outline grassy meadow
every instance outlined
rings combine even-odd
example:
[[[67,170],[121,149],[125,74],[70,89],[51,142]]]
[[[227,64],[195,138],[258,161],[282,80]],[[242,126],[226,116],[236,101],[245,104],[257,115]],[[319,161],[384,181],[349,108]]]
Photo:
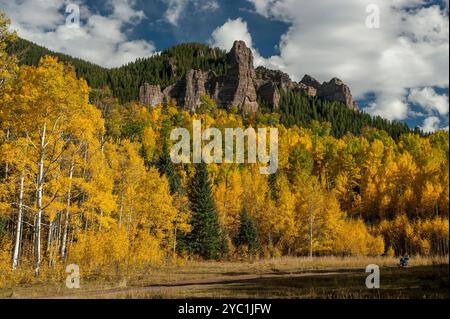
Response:
[[[308,299],[323,298],[341,299],[368,298],[396,299],[449,298],[449,266],[447,257],[433,258],[416,257],[411,259],[411,267],[399,268],[397,258],[379,257],[375,258],[361,257],[340,258],[334,257],[296,258],[290,257],[265,260],[226,262],[180,261],[137,273],[119,274],[114,272],[100,275],[86,274],[81,270],[81,289],[68,289],[65,285],[65,276],[42,279],[38,282],[17,284],[12,287],[3,287],[0,291],[0,298],[81,298],[86,299],[101,298],[154,299],[167,298],[171,299],[198,298],[304,298]],[[380,268],[380,289],[367,289],[365,285],[366,276],[365,267],[370,264],[377,264]]]

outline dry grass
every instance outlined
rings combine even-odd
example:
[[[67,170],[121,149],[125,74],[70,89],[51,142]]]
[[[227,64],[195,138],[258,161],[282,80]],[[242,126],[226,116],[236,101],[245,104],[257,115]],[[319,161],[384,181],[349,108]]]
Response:
[[[305,258],[281,257],[272,259],[238,262],[179,261],[175,263],[169,263],[163,267],[153,268],[137,273],[113,275],[103,274],[101,279],[88,276],[82,272],[81,290],[68,290],[63,282],[51,282],[28,285],[15,285],[5,289],[0,289],[0,298],[32,298],[56,296],[60,297],[69,296],[93,298],[185,298],[192,297],[225,298],[233,297],[242,298],[250,297],[265,298],[314,298],[318,297],[343,298],[366,297],[367,289],[353,289],[355,283],[364,283],[366,265],[377,264],[384,274],[392,275],[391,281],[394,286],[398,271],[403,271],[400,275],[408,275],[408,285],[417,286],[421,279],[429,275],[436,280],[436,287],[430,290],[426,296],[433,296],[433,289],[442,297],[442,292],[435,290],[442,286],[442,275],[448,277],[448,257],[411,257],[411,267],[406,271],[397,267],[399,259],[384,257],[325,257]],[[387,298],[407,298],[408,294],[394,289],[392,294],[387,293]],[[448,295],[448,279],[447,281],[447,297]]]

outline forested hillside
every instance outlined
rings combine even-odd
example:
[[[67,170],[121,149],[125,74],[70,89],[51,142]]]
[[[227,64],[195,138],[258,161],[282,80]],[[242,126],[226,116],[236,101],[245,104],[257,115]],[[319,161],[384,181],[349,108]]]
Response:
[[[224,50],[213,49],[201,44],[183,44],[164,51],[159,55],[153,57],[140,59],[119,68],[106,69],[91,63],[65,55],[53,52],[23,39],[19,39],[9,47],[9,52],[18,54],[20,64],[37,65],[42,56],[49,55],[56,56],[63,62],[69,63],[74,66],[78,77],[85,79],[91,88],[101,88],[106,85],[112,90],[113,94],[121,103],[139,100],[139,87],[144,83],[159,84],[163,88],[176,82],[184,73],[190,69],[212,70],[219,75],[226,73],[226,59]],[[309,126],[313,120],[332,123],[332,134],[338,138],[349,132],[359,135],[365,127],[373,127],[388,132],[393,138],[398,139],[400,135],[410,131],[407,125],[396,121],[391,122],[380,117],[373,117],[362,112],[355,112],[345,107],[342,103],[324,101],[292,92],[285,92],[282,97],[280,109],[281,123],[289,127],[295,124],[305,126]],[[272,110],[263,107],[262,111],[270,112]]]
[[[374,117],[362,111],[358,112],[349,109],[339,102],[334,102],[326,101],[289,91],[282,95],[280,106],[281,122],[285,125],[289,127],[293,125],[309,126],[313,120],[330,123],[332,128],[332,134],[337,137],[341,137],[350,132],[356,135],[360,135],[364,129],[370,127],[385,131],[392,137],[397,140],[401,135],[411,131],[407,124],[396,121],[389,121],[378,116]],[[423,134],[417,127],[414,133]]]
[[[233,108],[219,109],[206,98],[198,113],[190,114],[173,103],[147,108],[136,102],[123,103],[106,87],[94,89],[76,75],[74,68],[53,57],[43,57],[36,66],[18,66],[15,58],[5,52],[6,44],[14,40],[5,21],[0,18],[0,93],[0,286],[28,281],[32,274],[49,278],[64,273],[62,266],[75,262],[87,275],[126,274],[148,269],[179,257],[208,259],[263,258],[279,256],[368,256],[412,254],[421,255],[449,255],[449,133],[441,131],[425,136],[413,133],[388,132],[374,128],[362,128],[364,123],[353,124],[359,135],[344,134],[329,123],[314,121],[316,115],[304,119],[295,106],[301,99],[285,96],[284,114],[267,113],[241,115]],[[279,132],[279,170],[271,176],[259,174],[259,164],[173,164],[169,154],[173,142],[168,138],[173,128],[184,127],[191,131],[193,120],[201,120],[203,128],[216,126],[223,134],[224,128],[277,127]],[[333,119],[317,105],[317,119]],[[285,114],[292,114],[294,122],[283,125]],[[353,125],[343,112],[344,124]],[[295,121],[309,123],[305,126],[293,125]],[[188,57],[186,64],[195,62]]]
[[[26,40],[18,37],[16,40],[8,46],[7,51],[10,54],[15,54],[18,59],[18,63],[21,64],[36,66],[39,62],[41,58],[47,55],[54,56],[58,58],[62,62],[68,63],[74,66],[78,77],[85,79],[90,87],[97,88],[108,85],[108,70],[97,65],[86,61],[63,54],[55,52]]]
[[[139,96],[139,88],[143,83],[158,84],[164,88],[174,83],[189,69],[211,70],[215,72],[219,75],[224,74],[226,67],[225,53],[219,49],[212,49],[207,46],[202,44],[192,43],[182,44],[166,50],[152,57],[139,59],[136,61],[118,68],[106,69],[85,61],[62,54],[56,53],[28,41],[20,38],[8,48],[8,52],[16,54],[19,58],[19,64],[37,65],[40,59],[46,55],[57,56],[61,61],[70,63],[75,67],[78,77],[83,77],[92,88],[100,88],[104,86],[110,87],[115,96],[122,102],[126,102],[138,100]]]

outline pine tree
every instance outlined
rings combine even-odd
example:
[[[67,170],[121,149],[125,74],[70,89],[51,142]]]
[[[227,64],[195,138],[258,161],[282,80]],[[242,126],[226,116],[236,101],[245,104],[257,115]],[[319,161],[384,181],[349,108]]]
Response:
[[[196,172],[190,183],[188,197],[189,197],[192,214],[191,223],[192,229],[191,233],[187,236],[187,244],[188,248],[192,254],[196,254],[206,259],[218,259],[225,250],[223,236],[220,226],[217,213],[215,207],[210,181],[209,181],[206,163],[196,164]]]
[[[178,192],[180,189],[181,184],[179,176],[176,172],[173,164],[170,157],[169,147],[165,141],[162,148],[162,152],[156,164],[157,167],[161,175],[165,175],[169,182],[170,187],[170,191],[172,195]]]
[[[248,250],[251,255],[255,255],[259,251],[260,245],[259,243],[257,229],[255,225],[246,208],[244,208],[241,214],[239,231],[234,239],[235,246],[239,248],[243,246],[247,246]]]

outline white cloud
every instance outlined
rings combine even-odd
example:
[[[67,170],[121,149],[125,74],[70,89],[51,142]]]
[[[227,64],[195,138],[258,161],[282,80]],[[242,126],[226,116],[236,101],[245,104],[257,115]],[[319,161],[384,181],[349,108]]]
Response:
[[[248,28],[247,22],[240,18],[235,19],[230,19],[221,26],[215,29],[212,34],[210,42],[212,46],[220,48],[227,51],[232,48],[234,41],[239,40],[244,41],[248,47],[252,50],[254,57],[254,63],[256,67],[262,65],[274,69],[284,69],[284,66],[280,58],[275,56],[268,59],[263,58],[258,51],[258,50],[253,47],[253,40]]]
[[[109,0],[109,4],[112,8],[113,12],[112,17],[118,20],[129,23],[136,23],[140,21],[145,18],[145,13],[141,10],[136,10],[132,7],[135,5],[135,1],[123,0]]]
[[[223,25],[214,30],[212,34],[212,45],[220,48],[225,50],[229,50],[233,45],[234,41],[239,40],[245,41],[248,47],[252,47],[253,45],[252,37],[248,30],[247,23],[241,18],[233,20],[230,19]]]
[[[283,21],[292,25],[280,41],[280,56],[270,58],[277,60],[294,79],[298,79],[304,74],[310,74],[324,81],[336,76],[348,83],[357,99],[361,99],[368,93],[375,93],[376,101],[366,107],[365,111],[391,119],[406,119],[411,110],[408,103],[407,96],[410,89],[428,87],[448,87],[449,32],[448,11],[436,5],[424,7],[426,0],[322,0],[318,1],[302,0],[247,0],[253,3],[257,13],[266,17]],[[377,4],[380,9],[381,29],[368,29],[365,24],[367,16],[366,9],[369,4]]]
[[[163,0],[167,5],[167,9],[164,15],[165,19],[171,24],[178,27],[178,23],[183,13],[192,13],[191,10],[202,11],[215,11],[220,8],[219,4],[217,0]],[[192,5],[191,9],[187,11],[188,5]]]
[[[438,117],[432,116],[425,119],[423,124],[420,128],[425,132],[427,133],[431,133],[436,131],[439,130],[440,119]]]
[[[420,89],[416,88],[412,89],[407,99],[411,102],[419,105],[426,110],[429,114],[433,114],[435,111],[444,116],[449,114],[449,99],[447,95],[441,95],[437,94],[433,88],[427,87]]]
[[[180,17],[182,12],[183,12],[189,0],[165,0],[165,3],[166,1],[168,7],[166,12],[165,13],[165,17],[168,22],[176,26]]]
[[[215,11],[219,9],[220,7],[219,3],[215,0],[211,0],[207,1],[203,2],[205,3],[200,3],[200,5],[199,7],[201,11]]]
[[[81,28],[70,28],[65,23],[66,18],[64,14],[66,5],[75,1],[61,0],[0,0],[1,7],[12,20],[12,28],[18,31],[19,36],[37,43],[55,51],[64,53],[90,61],[106,67],[116,67],[135,60],[140,57],[154,55],[155,48],[151,42],[141,40],[135,41],[129,40],[124,28],[137,24],[145,18],[144,12],[135,8],[135,0],[109,0],[105,3],[112,13],[107,15],[93,14],[82,0],[75,2],[80,5],[81,17]]]

